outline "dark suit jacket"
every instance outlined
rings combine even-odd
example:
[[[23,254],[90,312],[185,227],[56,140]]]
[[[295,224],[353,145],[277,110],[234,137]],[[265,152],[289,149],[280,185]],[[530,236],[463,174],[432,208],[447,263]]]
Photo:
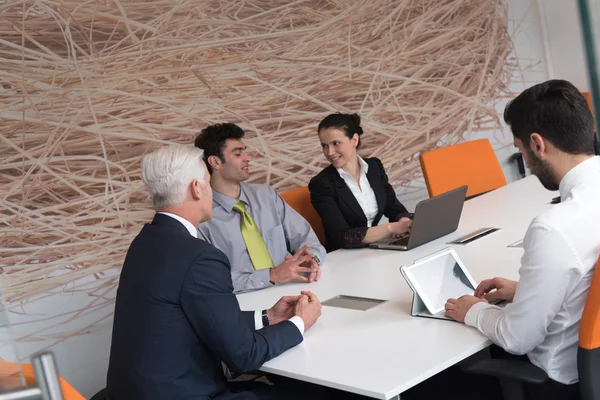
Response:
[[[367,219],[358,202],[335,168],[331,165],[324,169],[316,176],[311,179],[309,186],[312,204],[320,216],[323,223],[326,236],[326,248],[328,252],[341,248],[349,248],[364,247],[363,240],[368,229],[367,224]],[[367,178],[374,192],[377,201],[378,211],[372,225],[376,226],[384,214],[391,222],[398,221],[401,217],[410,215],[405,208],[398,200],[380,160],[376,158],[365,158],[364,160],[368,165]]]
[[[122,270],[117,294],[107,384],[107,391],[112,400],[155,400],[209,399],[226,390],[226,382],[220,361],[224,361],[233,371],[243,372],[256,370],[265,362],[301,342],[302,336],[294,323],[287,321],[255,331],[254,312],[241,311],[233,290],[228,260],[222,252],[204,241],[193,237],[181,223],[167,215],[156,214],[151,224],[146,224],[130,246]]]

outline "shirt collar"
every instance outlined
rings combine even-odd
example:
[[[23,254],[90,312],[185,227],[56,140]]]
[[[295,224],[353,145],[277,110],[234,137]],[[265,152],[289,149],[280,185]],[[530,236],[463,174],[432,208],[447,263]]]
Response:
[[[220,206],[229,213],[233,212],[233,207],[237,200],[243,201],[247,208],[249,205],[248,198],[245,192],[245,184],[240,182],[240,195],[238,200],[234,198],[224,195],[213,190],[213,202]]]
[[[166,212],[158,212],[159,214],[163,214],[173,218],[182,223],[189,232],[193,237],[198,238],[198,232],[196,227],[190,222],[184,218],[181,217],[175,214],[170,213]]]
[[[566,173],[560,182],[559,189],[561,200],[564,200],[574,187],[581,182],[588,176],[597,176],[594,172],[600,171],[600,156],[594,156],[578,164]]]
[[[367,172],[368,172],[369,166],[359,155],[358,158],[359,164],[361,168],[361,174],[366,176]],[[345,176],[350,176],[348,173],[341,168],[336,168],[341,177],[343,173]]]

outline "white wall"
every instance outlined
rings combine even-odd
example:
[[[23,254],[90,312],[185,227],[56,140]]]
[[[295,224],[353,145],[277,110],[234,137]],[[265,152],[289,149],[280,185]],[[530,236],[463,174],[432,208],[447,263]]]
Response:
[[[549,79],[564,79],[570,81],[581,91],[590,91],[585,53],[577,0],[537,0],[542,4],[541,11],[546,28],[544,33],[545,39],[548,43],[550,64]]]

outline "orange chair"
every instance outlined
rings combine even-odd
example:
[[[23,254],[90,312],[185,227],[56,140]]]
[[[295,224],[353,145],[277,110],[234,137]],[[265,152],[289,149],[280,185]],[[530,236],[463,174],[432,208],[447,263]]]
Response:
[[[596,265],[593,279],[589,291],[581,321],[579,332],[578,365],[578,371],[580,382],[581,395],[583,400],[600,400],[600,381],[597,376],[600,372],[600,259]]]
[[[420,163],[430,197],[436,196],[464,185],[468,185],[467,198],[493,190],[506,185],[506,180],[498,160],[488,139],[479,139],[472,141],[466,142],[425,152],[420,155]]]
[[[582,94],[586,100],[590,109],[590,110],[592,113],[593,116],[594,112],[594,111],[590,94],[589,92],[582,92]]]
[[[0,361],[0,377],[13,378],[13,381],[19,377],[22,368],[24,378],[28,385],[34,385],[36,382],[34,370],[32,364],[20,364],[20,369],[18,363],[12,362]],[[85,400],[85,398],[80,394],[65,380],[61,377],[59,377],[64,400]]]
[[[325,241],[325,235],[323,225],[320,217],[312,205],[310,198],[310,193],[307,186],[294,189],[282,193],[281,196],[285,201],[291,207],[308,221],[319,240],[323,244]]]
[[[594,116],[594,109],[591,97],[589,92],[582,92],[582,94],[586,100],[589,107],[591,111],[593,118]],[[598,132],[595,136],[595,143],[594,143],[596,155],[600,155],[600,146]]]

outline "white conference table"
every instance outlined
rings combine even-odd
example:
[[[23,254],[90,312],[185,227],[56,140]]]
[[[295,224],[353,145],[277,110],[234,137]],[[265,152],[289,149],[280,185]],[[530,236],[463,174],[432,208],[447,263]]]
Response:
[[[456,232],[407,252],[369,249],[339,250],[328,254],[319,282],[308,284],[290,284],[239,295],[238,299],[243,310],[269,309],[281,296],[299,294],[299,290],[312,290],[322,302],[339,294],[387,300],[388,301],[366,311],[360,311],[323,306],[322,317],[305,334],[303,343],[263,365],[262,371],[380,399],[398,398],[405,391],[490,345],[490,341],[475,329],[455,322],[410,316],[412,292],[400,274],[399,267],[449,246],[447,242],[482,227],[496,227],[502,229],[466,245],[452,245],[476,281],[496,276],[517,279],[523,249],[506,246],[522,239],[532,219],[550,206],[550,200],[558,194],[545,190],[535,177],[531,176],[465,202],[460,224]]]

